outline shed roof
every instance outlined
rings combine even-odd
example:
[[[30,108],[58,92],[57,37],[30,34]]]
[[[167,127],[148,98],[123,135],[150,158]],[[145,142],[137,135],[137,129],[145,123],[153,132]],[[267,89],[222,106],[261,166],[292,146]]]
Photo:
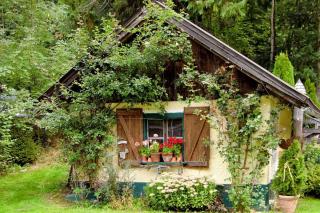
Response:
[[[190,38],[211,52],[225,60],[233,64],[243,73],[256,81],[262,85],[268,90],[269,90],[288,102],[296,106],[300,106],[309,107],[317,116],[320,116],[320,110],[311,100],[308,96],[301,93],[293,87],[270,72],[247,57],[237,51],[218,39],[214,36],[200,27],[185,18],[174,19],[170,20],[170,23],[175,25],[180,29],[188,34]],[[75,66],[64,75],[62,77],[58,82],[47,90],[40,98],[50,97],[53,94],[56,84],[62,84],[69,86],[78,76],[78,66]],[[144,21],[143,20],[147,9],[143,8],[124,24],[124,28],[134,28]],[[124,42],[132,35],[127,31],[121,31],[118,35],[119,42]],[[156,0],[154,2],[162,8],[164,9],[168,9],[164,4]],[[85,62],[81,61],[79,63],[80,67]]]

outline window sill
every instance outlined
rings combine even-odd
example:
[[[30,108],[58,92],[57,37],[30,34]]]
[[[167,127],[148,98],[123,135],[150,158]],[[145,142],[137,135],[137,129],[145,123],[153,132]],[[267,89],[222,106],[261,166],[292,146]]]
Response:
[[[141,165],[166,165],[170,166],[168,165],[173,166],[182,166],[186,164],[186,162],[141,162]]]
[[[141,162],[140,165],[148,165],[153,166],[151,165],[159,166],[157,165],[170,166],[182,166],[199,167],[208,167],[208,162],[191,161],[187,161],[183,162]]]

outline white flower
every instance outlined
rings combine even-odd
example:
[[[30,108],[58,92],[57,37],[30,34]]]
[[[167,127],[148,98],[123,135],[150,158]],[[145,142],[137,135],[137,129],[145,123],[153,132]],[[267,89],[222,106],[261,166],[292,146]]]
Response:
[[[148,146],[149,145],[149,141],[147,140],[145,140],[142,142],[143,146]]]
[[[154,134],[153,137],[158,137],[158,134]]]
[[[165,193],[166,191],[167,190],[162,190],[161,193]]]
[[[152,193],[149,195],[151,197],[155,195],[156,194]]]
[[[210,190],[209,192],[211,195],[214,191],[215,190]]]
[[[162,190],[164,188],[160,186],[159,187],[158,185],[157,190]]]

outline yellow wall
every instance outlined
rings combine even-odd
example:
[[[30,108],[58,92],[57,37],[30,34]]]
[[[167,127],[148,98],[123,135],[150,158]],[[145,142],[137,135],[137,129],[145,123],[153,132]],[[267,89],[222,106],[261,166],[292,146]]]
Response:
[[[292,130],[292,124],[293,112],[291,107],[287,106],[281,106],[279,99],[275,97],[271,96],[263,96],[261,99],[262,107],[262,111],[264,115],[264,118],[267,119],[270,117],[270,113],[272,109],[275,109],[275,107],[279,107],[281,109],[279,113],[279,116],[277,128],[277,133],[280,139],[287,139],[291,138]],[[276,150],[271,151],[273,156],[270,157],[270,162],[268,168],[265,169],[265,173],[264,178],[266,182],[270,182],[271,180],[274,176],[276,172],[278,165],[279,156],[281,155],[282,150],[279,146]]]
[[[228,183],[227,179],[229,176],[226,163],[223,162],[223,159],[218,152],[216,145],[217,144],[218,132],[212,128],[210,134],[211,145],[210,148],[210,159],[208,168],[200,168],[172,167],[165,171],[172,172],[177,172],[182,171],[183,175],[200,177],[203,176],[207,176],[215,180],[216,184],[224,184]],[[120,177],[124,177],[128,178],[128,174],[131,181],[136,182],[149,182],[154,179],[158,176],[156,166],[150,167],[142,166],[139,168],[124,169],[118,168]],[[165,106],[166,112],[170,113],[179,112],[183,112],[184,107],[191,106],[214,106],[215,102],[213,101],[205,101],[198,103],[193,103],[189,105],[187,103],[177,102],[167,102]],[[262,114],[264,119],[269,119],[271,110],[276,104],[277,102],[275,98],[268,96],[263,96],[261,99],[261,106]],[[289,126],[287,121],[286,123],[284,118],[289,117],[292,113],[286,110],[282,115],[280,121],[280,125],[282,129],[286,129],[285,134],[289,133]],[[265,168],[264,176],[260,181],[261,184],[266,184],[270,182],[272,165],[270,162],[270,165]],[[159,112],[159,108],[155,107],[151,105],[138,105],[134,107],[138,107],[143,108],[144,113],[152,113]],[[117,108],[122,108],[126,106],[122,104],[117,106]],[[115,158],[113,163],[117,164],[117,158]],[[290,132],[291,134],[291,127]]]

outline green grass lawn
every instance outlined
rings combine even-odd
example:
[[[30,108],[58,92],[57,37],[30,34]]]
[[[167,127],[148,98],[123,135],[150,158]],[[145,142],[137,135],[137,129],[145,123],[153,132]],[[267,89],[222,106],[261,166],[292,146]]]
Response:
[[[23,172],[17,172],[0,178],[0,213],[26,212],[47,213],[63,212],[72,213],[83,213],[110,212],[118,212],[107,208],[104,208],[85,207],[64,201],[62,190],[66,182],[68,169],[66,166],[58,165],[53,165],[35,169],[33,168],[29,168]],[[140,209],[134,209],[130,212],[140,212]]]
[[[0,213],[32,212],[35,213],[56,213],[60,212],[73,213],[89,213],[112,212],[121,212],[105,208],[85,207],[72,203],[66,202],[63,197],[63,193],[64,185],[66,181],[68,173],[68,168],[63,165],[54,164],[48,166],[36,168],[28,168],[23,170],[0,178]],[[297,213],[320,213],[320,199],[310,198],[302,198],[299,202]],[[141,212],[142,208],[136,207],[134,209],[130,209],[130,212]]]
[[[307,197],[307,198],[300,199],[296,213],[320,213],[320,199],[312,198]]]

